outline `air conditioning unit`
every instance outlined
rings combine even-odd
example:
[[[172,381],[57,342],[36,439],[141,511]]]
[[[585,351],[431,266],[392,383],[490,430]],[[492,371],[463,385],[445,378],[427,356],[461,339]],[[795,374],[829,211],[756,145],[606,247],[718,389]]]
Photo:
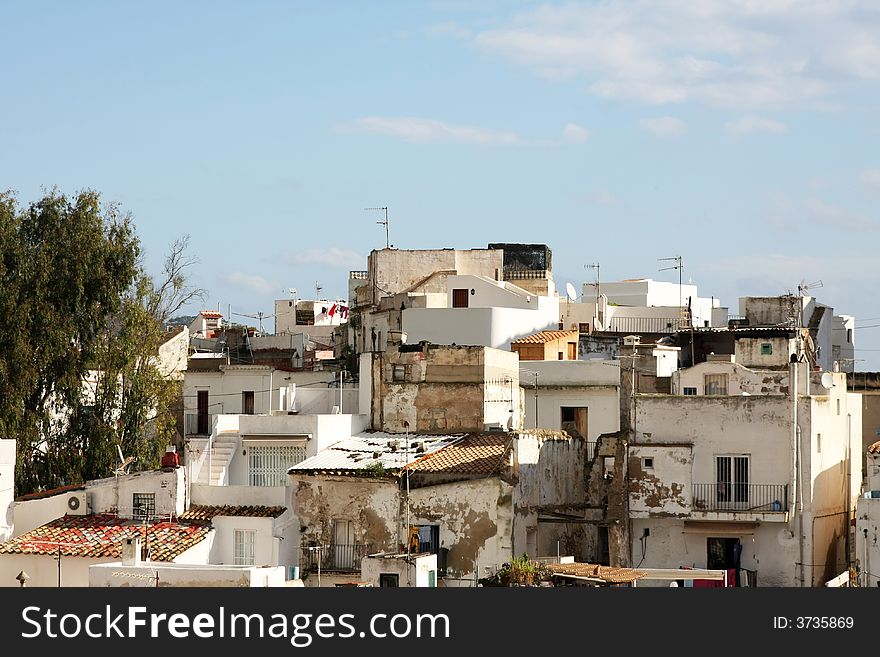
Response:
[[[66,502],[67,515],[86,515],[90,513],[90,507],[88,503],[88,496],[86,492],[76,492],[68,495]]]

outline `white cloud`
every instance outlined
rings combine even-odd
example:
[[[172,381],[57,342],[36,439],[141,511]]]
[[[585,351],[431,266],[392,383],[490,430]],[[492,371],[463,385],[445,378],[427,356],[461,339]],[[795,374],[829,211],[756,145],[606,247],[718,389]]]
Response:
[[[485,145],[508,144],[517,144],[523,141],[519,136],[511,132],[501,132],[478,127],[455,125],[432,119],[412,117],[364,117],[341,128],[346,131],[394,137],[413,143],[421,144],[436,143],[460,143]]]
[[[815,198],[805,200],[803,207],[804,211],[814,223],[826,225],[837,228],[843,228],[856,231],[866,231],[875,229],[876,225],[871,219],[865,216]]]
[[[740,135],[745,135],[757,133],[784,134],[788,132],[788,128],[784,123],[763,117],[750,115],[738,119],[725,124],[725,130],[731,134]]]
[[[268,295],[282,288],[277,284],[271,283],[261,276],[242,273],[236,271],[225,275],[222,279],[225,282],[251,291],[258,295]]]
[[[677,118],[668,116],[654,118],[640,119],[639,124],[642,129],[658,137],[668,138],[671,137],[680,137],[686,133],[687,127],[685,122]]]
[[[661,3],[650,0],[607,0],[596,3],[545,5],[518,13],[501,25],[475,34],[475,46],[524,66],[549,79],[584,79],[593,95],[657,104],[693,101],[729,108],[767,109],[827,107],[834,91],[851,81],[880,80],[880,47],[875,36],[880,28],[880,12],[873,0],[671,0]]]
[[[366,259],[355,251],[346,249],[342,249],[335,247],[327,248],[312,248],[292,254],[289,259],[292,264],[299,265],[308,265],[313,264],[322,265],[339,268],[350,268],[362,267],[365,263]]]
[[[880,169],[868,169],[862,171],[859,176],[860,182],[867,187],[874,189],[880,189]]]
[[[575,123],[569,123],[564,126],[563,133],[563,140],[570,143],[582,143],[587,141],[591,135],[591,132],[587,129]]]

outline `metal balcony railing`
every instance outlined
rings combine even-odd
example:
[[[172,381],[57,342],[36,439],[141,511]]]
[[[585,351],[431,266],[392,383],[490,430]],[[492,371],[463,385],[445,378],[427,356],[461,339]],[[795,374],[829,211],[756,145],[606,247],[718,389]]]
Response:
[[[625,316],[617,317],[615,316],[611,318],[607,331],[611,332],[632,333],[673,333],[679,330],[682,320],[680,317],[629,317]]]
[[[317,571],[319,562],[321,571],[359,572],[361,568],[361,559],[370,553],[369,544],[330,544],[317,549],[303,548],[302,563],[302,568],[307,571]]]
[[[201,413],[185,414],[185,435],[190,436],[210,436],[214,420],[216,414]]]
[[[752,484],[736,482],[717,482],[705,484],[693,484],[693,511],[756,512],[784,512],[788,510],[788,484]]]
[[[367,280],[368,276],[368,271],[362,270],[351,270],[350,273],[350,280]]]

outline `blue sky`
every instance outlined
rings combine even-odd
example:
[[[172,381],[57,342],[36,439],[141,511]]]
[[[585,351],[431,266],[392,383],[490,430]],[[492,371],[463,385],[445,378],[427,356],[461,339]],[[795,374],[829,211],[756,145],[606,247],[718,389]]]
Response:
[[[272,312],[272,301],[292,286],[307,296],[318,280],[326,296],[345,297],[349,269],[363,269],[368,251],[384,246],[384,230],[367,206],[390,206],[391,242],[400,248],[481,247],[492,241],[545,242],[553,248],[557,283],[592,280],[583,265],[599,261],[603,279],[667,276],[657,258],[683,255],[685,277],[735,311],[739,295],[783,294],[803,282],[823,281],[817,298],[857,318],[858,369],[880,370],[880,326],[877,300],[880,184],[880,5],[866,0],[695,0],[559,3],[440,0],[433,2],[189,2],[185,3],[33,2],[0,5],[0,94],[0,187],[15,190],[23,203],[37,198],[43,186],[67,192],[92,187],[133,214],[150,270],[159,270],[166,246],[182,234],[191,234],[195,281],[210,292],[205,305],[243,313]]]

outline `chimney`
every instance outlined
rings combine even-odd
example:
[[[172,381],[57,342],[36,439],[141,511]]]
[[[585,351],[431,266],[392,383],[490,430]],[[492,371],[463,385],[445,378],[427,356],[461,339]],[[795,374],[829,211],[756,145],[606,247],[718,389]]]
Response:
[[[141,546],[140,537],[136,536],[123,538],[122,551],[122,565],[127,566],[141,566]]]

